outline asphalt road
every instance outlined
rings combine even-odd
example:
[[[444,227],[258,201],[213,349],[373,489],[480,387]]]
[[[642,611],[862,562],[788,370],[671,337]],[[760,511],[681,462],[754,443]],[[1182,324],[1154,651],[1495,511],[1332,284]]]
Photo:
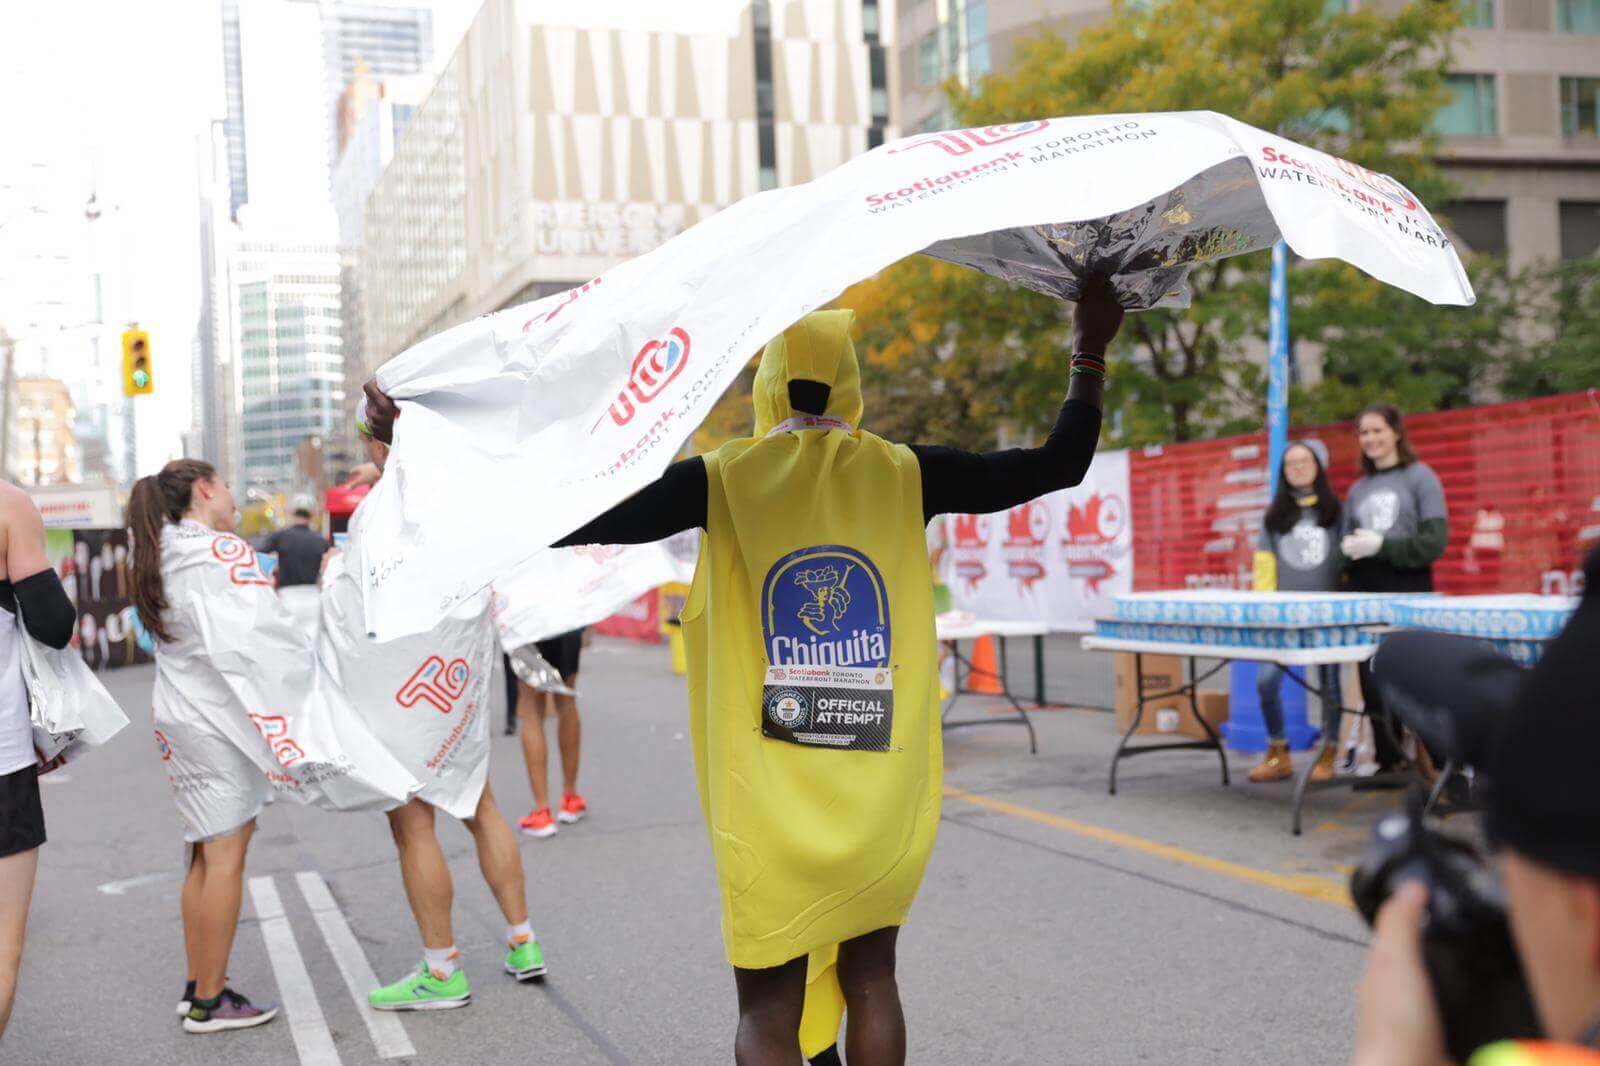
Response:
[[[151,668],[106,675],[135,724],[110,746],[45,784],[48,828],[16,1011],[0,1063],[136,1064],[596,1063],[713,1063],[730,1061],[735,1016],[732,978],[722,956],[712,871],[692,780],[683,683],[671,675],[665,650],[599,641],[586,652],[581,682],[585,752],[582,787],[594,812],[585,823],[523,846],[533,917],[551,969],[543,985],[517,985],[499,971],[503,928],[461,826],[440,819],[456,880],[455,926],[475,998],[466,1010],[400,1016],[374,1026],[343,973],[367,965],[386,981],[413,967],[420,953],[384,819],[277,805],[264,813],[250,856],[245,912],[231,961],[231,983],[255,998],[288,1000],[286,1016],[259,1030],[215,1036],[185,1035],[173,1010],[184,972],[176,894],[181,873],[180,828],[148,729]],[[1221,788],[1215,755],[1183,751],[1124,763],[1118,797],[1106,795],[1106,764],[1116,740],[1109,714],[1081,710],[1039,712],[1040,754],[1028,755],[1023,730],[1001,724],[947,735],[947,797],[939,843],[900,948],[912,1063],[1252,1064],[1331,1066],[1349,1061],[1353,997],[1367,931],[1339,894],[1389,796],[1335,792],[1312,798],[1305,837],[1288,834],[1288,787],[1243,784],[1248,757],[1234,757],[1235,785]],[[524,814],[530,800],[518,742],[496,730],[491,779],[507,816]],[[1047,661],[1077,689],[1109,701],[1109,660],[1055,647]],[[983,701],[969,699],[957,713],[985,713]]]

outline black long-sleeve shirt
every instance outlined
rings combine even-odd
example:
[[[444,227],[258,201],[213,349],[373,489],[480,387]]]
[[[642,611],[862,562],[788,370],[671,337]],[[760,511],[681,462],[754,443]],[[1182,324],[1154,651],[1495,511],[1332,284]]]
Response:
[[[936,445],[911,445],[921,469],[924,519],[947,513],[988,513],[1006,509],[1083,481],[1097,446],[1102,417],[1099,407],[1076,398],[1064,401],[1050,434],[1042,446],[977,453]],[[696,457],[671,464],[660,478],[558,542],[556,546],[647,543],[705,525],[709,498],[704,459]]]

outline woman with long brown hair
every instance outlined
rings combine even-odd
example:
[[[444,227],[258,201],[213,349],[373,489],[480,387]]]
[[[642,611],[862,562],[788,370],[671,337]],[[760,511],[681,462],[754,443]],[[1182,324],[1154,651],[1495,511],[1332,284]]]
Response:
[[[244,861],[257,815],[277,795],[341,810],[389,806],[404,800],[417,783],[371,735],[318,665],[312,635],[280,601],[249,545],[234,534],[236,515],[231,489],[212,466],[184,458],[135,483],[127,513],[134,546],[131,593],[140,620],[155,642],[154,721],[157,747],[166,768],[191,852],[180,899],[189,976],[180,1008],[187,1032],[206,1033],[261,1025],[276,1016],[277,1008],[257,1006],[224,984],[240,907]]]
[[[1417,457],[1410,444],[1400,412],[1390,404],[1375,403],[1363,410],[1358,420],[1362,475],[1350,488],[1342,520],[1341,550],[1350,561],[1347,581],[1350,592],[1412,593],[1433,591],[1432,565],[1445,551],[1448,535],[1448,516],[1444,491],[1438,475]],[[1373,682],[1369,663],[1358,667],[1364,706],[1373,724],[1377,760],[1382,770],[1394,769],[1404,762],[1403,753],[1397,749],[1380,691]]]
[[[174,537],[213,538],[233,532],[235,507],[228,485],[208,463],[186,459],[169,463],[158,475],[139,479],[131,493],[127,517],[133,541],[132,598],[142,624],[155,639],[157,669],[153,706],[158,751],[166,765],[191,852],[180,899],[189,978],[180,1007],[187,1032],[206,1032],[251,1027],[271,1021],[279,1011],[275,1005],[256,1005],[224,984],[240,907],[244,861],[258,812],[271,800],[271,787],[258,766],[225,736],[209,734],[200,715],[174,713],[185,698],[170,674],[203,654],[202,642],[181,610],[172,610],[162,568],[164,549]],[[255,558],[241,551],[240,560]]]

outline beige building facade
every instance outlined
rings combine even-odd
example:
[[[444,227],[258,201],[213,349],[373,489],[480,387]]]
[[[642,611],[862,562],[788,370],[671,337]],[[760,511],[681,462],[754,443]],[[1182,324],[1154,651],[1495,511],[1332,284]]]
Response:
[[[369,370],[423,337],[471,317],[572,287],[659,244],[724,207],[764,188],[805,181],[898,134],[891,122],[893,7],[884,0],[707,0],[688,9],[662,4],[661,27],[605,25],[604,14],[576,12],[559,26],[541,16],[551,8],[512,0],[488,0],[430,94],[419,108],[367,204],[361,256],[367,294],[364,360]]]
[[[1600,251],[1600,103],[1600,0],[1461,0],[1466,25],[1456,41],[1451,84],[1456,99],[1439,117],[1443,164],[1461,188],[1461,200],[1443,207],[1462,245],[1506,256],[1514,268],[1542,259],[1582,257]],[[897,35],[901,90],[897,118],[907,130],[944,128],[952,124],[940,86],[950,76],[969,84],[986,72],[1006,70],[1020,40],[1050,29],[1068,38],[1110,15],[1111,5],[1100,0],[900,0]],[[1398,10],[1404,0],[1349,0],[1354,5]]]
[[[69,387],[63,381],[45,377],[22,377],[15,380],[15,404],[11,418],[9,455],[12,475],[22,484],[33,486],[74,483],[82,479],[74,426],[76,414]]]

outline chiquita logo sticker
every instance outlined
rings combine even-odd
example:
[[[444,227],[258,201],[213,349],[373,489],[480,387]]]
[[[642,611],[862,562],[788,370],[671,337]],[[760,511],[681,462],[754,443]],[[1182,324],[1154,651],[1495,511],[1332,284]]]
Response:
[[[873,561],[857,550],[843,545],[818,545],[787,554],[773,565],[764,581],[761,607],[764,642],[771,667],[802,665],[813,666],[881,667],[890,665],[891,633],[888,602],[883,581]]]

